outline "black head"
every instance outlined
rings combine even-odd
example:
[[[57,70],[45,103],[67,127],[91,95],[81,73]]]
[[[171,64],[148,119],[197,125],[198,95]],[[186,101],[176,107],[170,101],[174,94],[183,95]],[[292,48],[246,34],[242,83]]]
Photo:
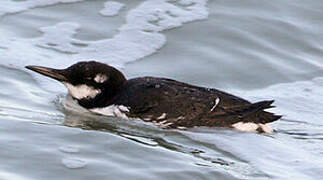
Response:
[[[106,64],[101,63],[93,61],[86,62],[79,62],[65,69],[56,69],[44,67],[36,66],[26,66],[26,68],[34,71],[59,81],[63,83],[67,88],[72,97],[78,101],[80,105],[86,108],[90,108],[101,107],[108,105],[113,98],[121,89],[125,85],[126,80],[122,73],[118,70]]]

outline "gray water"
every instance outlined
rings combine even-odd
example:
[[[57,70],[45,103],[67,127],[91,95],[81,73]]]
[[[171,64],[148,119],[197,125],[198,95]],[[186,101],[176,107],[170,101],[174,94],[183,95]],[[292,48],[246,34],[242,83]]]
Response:
[[[323,175],[323,78],[323,3],[319,0],[302,1],[298,0],[271,1],[257,0],[208,0],[206,9],[208,18],[192,18],[190,21],[154,32],[148,32],[157,36],[146,42],[138,42],[143,49],[156,45],[152,50],[143,51],[138,55],[130,50],[117,54],[111,53],[108,45],[100,44],[102,40],[114,38],[122,31],[121,26],[130,22],[126,20],[130,14],[148,0],[119,0],[125,5],[116,16],[107,17],[97,13],[104,8],[104,1],[96,0],[68,3],[36,4],[30,7],[26,4],[5,4],[4,2],[24,3],[29,1],[16,1],[4,0],[0,5],[0,80],[1,86],[0,99],[0,180],[63,179],[235,179],[321,179]],[[271,126],[277,131],[273,134],[259,134],[239,132],[231,129],[198,127],[186,130],[165,130],[143,122],[94,115],[67,108],[66,91],[61,84],[27,71],[22,67],[28,64],[59,67],[66,67],[80,60],[91,58],[117,66],[129,78],[148,75],[166,77],[198,85],[218,88],[239,95],[252,101],[267,99],[275,99],[276,108],[271,111],[285,116]],[[181,5],[171,2],[181,9],[186,9],[193,4]],[[54,27],[53,31],[38,31],[43,27]],[[151,0],[152,4],[163,4],[155,0]],[[79,25],[79,29],[75,30],[75,23]],[[97,47],[97,53],[90,48]],[[15,9],[19,6],[27,9]],[[166,24],[173,21],[166,19]]]

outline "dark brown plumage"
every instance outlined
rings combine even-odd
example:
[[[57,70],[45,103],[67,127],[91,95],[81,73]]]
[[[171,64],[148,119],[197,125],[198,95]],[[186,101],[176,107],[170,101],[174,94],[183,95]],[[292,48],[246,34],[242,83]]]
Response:
[[[80,105],[88,109],[108,107],[120,105],[127,108],[128,111],[122,111],[129,117],[138,118],[159,124],[166,128],[188,127],[199,126],[213,126],[230,127],[234,124],[240,122],[246,123],[250,122],[258,124],[266,124],[277,120],[282,117],[263,110],[273,107],[273,100],[254,103],[216,89],[200,87],[165,78],[145,77],[127,80],[119,70],[105,64],[93,61],[88,62],[80,62],[66,69],[60,70],[36,66],[27,66],[27,68],[60,81],[64,83],[68,88],[72,88],[75,98]],[[92,96],[81,96],[76,90],[86,87],[82,91]],[[98,82],[97,77],[104,77],[102,81]]]
[[[275,121],[281,117],[268,112],[263,111],[264,109],[271,108],[271,104],[275,101],[263,101],[256,103],[251,103],[243,99],[215,89],[206,88],[195,86],[165,78],[144,77],[128,80],[123,89],[113,100],[113,104],[118,104],[130,107],[130,111],[127,116],[134,117],[139,117],[146,120],[159,122],[166,121],[170,123],[169,127],[174,128],[181,126],[185,127],[202,126],[218,126],[229,127],[233,124],[239,122],[249,122],[266,124]],[[164,113],[166,113],[166,118],[160,118]],[[215,106],[217,97],[219,99],[219,103]]]

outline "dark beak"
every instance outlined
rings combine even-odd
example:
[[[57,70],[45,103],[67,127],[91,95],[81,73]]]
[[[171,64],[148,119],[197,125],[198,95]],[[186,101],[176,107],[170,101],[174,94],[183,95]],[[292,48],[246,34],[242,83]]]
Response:
[[[62,74],[63,70],[54,69],[45,67],[37,66],[26,66],[25,68],[29,69],[30,70],[34,71],[41,74],[54,79],[60,81],[67,81],[67,78]]]

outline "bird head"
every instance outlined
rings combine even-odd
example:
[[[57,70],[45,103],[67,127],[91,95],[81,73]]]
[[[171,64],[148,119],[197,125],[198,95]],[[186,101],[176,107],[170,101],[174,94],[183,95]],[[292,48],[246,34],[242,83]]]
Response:
[[[94,61],[82,61],[84,62],[79,62],[65,69],[56,69],[47,67],[37,66],[26,66],[26,68],[56,80],[64,84],[68,90],[69,94],[78,101],[80,105],[86,108],[102,107],[118,93],[124,85],[126,81],[126,79],[122,73],[118,70],[113,67],[106,64]]]

